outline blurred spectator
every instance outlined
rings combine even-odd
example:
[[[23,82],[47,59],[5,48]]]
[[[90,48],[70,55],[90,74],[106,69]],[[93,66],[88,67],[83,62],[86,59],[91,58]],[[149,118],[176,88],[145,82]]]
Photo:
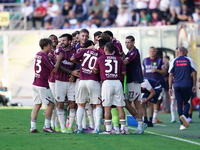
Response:
[[[169,12],[170,0],[160,0],[159,7],[160,13],[161,11],[161,15],[164,19],[164,17],[167,18],[167,17],[170,13]]]
[[[73,29],[74,28],[78,21],[78,19],[79,18],[75,17],[75,13],[71,10],[70,12],[69,10],[69,17],[68,22],[69,20],[70,28]]]
[[[179,15],[177,15],[178,19],[181,21],[187,21],[188,17],[190,14],[190,13],[187,6],[184,4],[182,5],[182,9]]]
[[[148,4],[149,0],[136,0],[134,1],[135,5],[135,6],[138,11],[143,10],[147,10],[148,6]]]
[[[132,26],[137,26],[139,24],[140,20],[140,18],[139,13],[134,10],[132,10],[130,15],[129,18],[129,25]]]
[[[94,17],[98,16],[102,16],[102,8],[98,1],[99,0],[94,0],[92,1],[93,5],[89,7],[88,14],[91,14],[93,11]]]
[[[116,20],[115,20],[117,28],[118,27],[124,27],[128,25],[129,18],[128,15],[123,8],[121,8],[119,14],[117,16]]]
[[[57,17],[57,13],[58,13],[60,9],[58,5],[57,4],[53,4],[53,2],[51,1],[49,1],[47,11],[47,18],[46,16],[45,20],[52,21],[53,19],[53,18]]]
[[[126,9],[130,6],[129,5],[126,1],[127,0],[121,0],[121,4],[123,9],[128,10]]]
[[[192,15],[194,22],[200,22],[199,12],[200,13],[199,7],[195,7],[195,11]]]
[[[64,19],[68,19],[69,15],[69,11],[73,8],[72,7],[69,1],[70,0],[65,0],[64,3],[64,5],[62,9],[62,15],[66,18]]]
[[[109,12],[107,11],[103,11],[102,18],[102,26],[103,28],[110,27],[111,27],[114,22],[114,19],[110,17]]]
[[[70,29],[70,25],[68,21],[65,21],[65,22],[62,29]]]
[[[74,4],[72,9],[75,13],[75,16],[82,21],[84,21],[86,19],[87,15],[87,7],[85,3],[83,2],[81,1],[83,0],[76,0],[75,4]]]
[[[74,29],[79,29],[86,28],[88,26],[80,20],[79,19],[74,27]]]
[[[141,10],[140,13],[140,26],[148,26],[149,23],[151,18],[150,14],[148,14],[147,15],[146,10]]]
[[[176,25],[179,21],[177,17],[177,15],[174,8],[173,10],[172,8],[171,13],[171,15],[169,20],[171,25]]]
[[[55,29],[62,29],[64,24],[65,24],[65,20],[64,16],[62,16],[60,11],[57,11],[56,14],[57,16],[53,18],[52,25],[54,30]]]
[[[149,0],[149,6],[148,7],[150,11],[150,13],[151,15],[153,11],[157,11],[158,9],[159,4],[160,0]]]
[[[35,10],[33,14],[32,22],[33,24],[33,29],[35,29],[36,28],[35,21],[40,21],[41,23],[41,29],[44,29],[44,17],[45,17],[47,12],[46,8],[42,6],[42,2],[44,1],[40,0],[39,3],[39,5]]]
[[[189,15],[187,19],[189,20],[186,20],[190,23],[195,23],[193,19],[192,15]]]
[[[115,1],[114,0],[110,0],[110,2],[109,9],[108,9],[110,17],[115,20],[117,16],[118,12],[118,8],[115,4]]]
[[[3,106],[7,106],[8,101],[9,101],[7,97],[8,93],[7,87],[4,85],[3,84],[2,80],[0,80],[0,103],[4,104],[3,105]]]
[[[91,21],[87,21],[87,25],[86,28],[97,28],[97,26],[93,23]]]
[[[155,10],[154,12],[153,10],[151,18],[150,25],[155,26],[159,21],[158,14]]]
[[[175,9],[176,14],[179,15],[181,10],[181,1],[179,0],[171,0],[170,3],[170,12],[174,9]]]
[[[90,20],[92,24],[94,24],[98,27],[102,26],[101,25],[101,18],[98,16],[93,17],[91,20]]]
[[[189,12],[192,13],[194,9],[194,0],[181,0],[183,4],[185,4],[188,8]]]
[[[31,5],[30,7],[30,0],[26,0],[25,2],[25,6],[22,7],[21,12],[23,15],[27,17],[27,21],[28,21],[32,19],[33,11],[34,13],[34,9]]]
[[[46,23],[45,21],[45,29],[48,30],[53,29],[52,24],[51,26],[51,21],[47,21]]]
[[[167,25],[167,20],[165,18],[161,18],[163,19],[157,23],[156,26],[162,26]]]

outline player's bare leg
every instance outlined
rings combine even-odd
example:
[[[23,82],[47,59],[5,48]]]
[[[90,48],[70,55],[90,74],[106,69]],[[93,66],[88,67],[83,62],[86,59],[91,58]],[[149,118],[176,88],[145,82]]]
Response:
[[[158,120],[157,117],[158,112],[160,104],[160,101],[162,100],[157,100],[157,103],[155,104],[154,105],[153,120],[152,123],[162,123],[162,121]]]
[[[39,132],[36,128],[36,122],[38,114],[38,113],[42,105],[43,104],[35,104],[33,109],[31,113],[31,127],[30,132],[33,133],[38,133]]]
[[[188,114],[188,118],[187,119],[189,123],[192,123],[192,118],[193,108],[193,104],[191,99],[190,102],[190,108]]]
[[[127,99],[125,99],[125,103],[126,103],[125,107],[129,112],[135,119],[137,118],[137,114],[136,110],[132,107],[131,103],[132,102]]]
[[[121,126],[121,133],[124,134],[125,134],[125,124],[126,122],[125,117],[125,113],[123,107],[118,106],[116,107],[119,113],[119,118]]]
[[[111,116],[111,106],[105,106],[104,109],[105,110],[104,114],[105,120],[106,132],[110,132],[112,128],[112,124],[110,123],[112,123]]]

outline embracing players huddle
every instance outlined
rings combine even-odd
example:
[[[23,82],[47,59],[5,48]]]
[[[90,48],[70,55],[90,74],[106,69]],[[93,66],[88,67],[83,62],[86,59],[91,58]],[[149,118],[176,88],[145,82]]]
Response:
[[[36,128],[36,121],[39,110],[42,104],[47,105],[47,109],[45,115],[45,124],[43,130],[45,132],[55,132],[60,131],[63,133],[71,133],[76,132],[72,129],[75,118],[77,127],[76,133],[84,133],[82,132],[101,134],[129,134],[126,116],[125,114],[124,107],[136,118],[138,118],[138,127],[134,134],[142,134],[147,126],[142,119],[142,108],[140,95],[141,93],[141,84],[143,80],[142,70],[140,60],[140,55],[138,49],[134,46],[135,40],[133,36],[126,36],[126,46],[129,51],[125,57],[120,42],[113,38],[113,35],[111,31],[100,32],[100,30],[94,34],[95,44],[89,40],[89,31],[86,29],[82,29],[80,33],[66,34],[61,35],[58,40],[55,35],[51,35],[49,38],[42,38],[39,43],[41,51],[36,54],[35,61],[35,76],[33,84],[33,98],[35,105],[31,114],[31,126],[30,133],[36,133],[40,132]],[[66,99],[69,103],[69,112],[67,124],[65,120],[64,108]],[[104,119],[105,130],[103,133],[100,127],[102,116]],[[127,76],[125,96],[124,95],[123,87],[125,74]],[[89,129],[86,128],[87,125],[86,114],[87,113],[89,120]],[[137,111],[137,113],[131,105],[133,102]],[[103,115],[103,108],[104,110],[104,118]],[[119,121],[121,126],[119,127]]]

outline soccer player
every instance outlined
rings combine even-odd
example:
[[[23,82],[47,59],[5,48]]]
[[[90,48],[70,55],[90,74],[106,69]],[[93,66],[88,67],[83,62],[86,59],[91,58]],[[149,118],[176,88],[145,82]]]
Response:
[[[160,81],[163,77],[163,75],[167,73],[166,69],[163,62],[161,58],[157,57],[156,53],[158,52],[156,51],[155,47],[150,47],[149,49],[149,53],[150,57],[148,57],[143,60],[142,71],[145,78],[148,78],[158,80],[160,83]],[[156,119],[158,111],[158,106],[159,105],[155,104],[153,116],[153,118],[150,117],[149,119],[148,126],[153,126],[152,122],[156,122]],[[158,100],[157,103],[159,103]]]
[[[121,43],[113,37],[113,33],[111,31],[107,30],[107,31],[102,32],[105,33],[109,35],[112,43],[115,45],[117,52],[118,56],[122,58],[126,57],[125,56],[124,52],[123,51]]]
[[[191,97],[191,88],[193,93],[196,92],[196,72],[195,74],[196,68],[194,62],[191,58],[185,56],[186,54],[186,48],[181,46],[181,47],[178,48],[179,56],[171,61],[169,69],[169,92],[170,96],[171,96],[173,92],[172,89],[172,81],[174,76],[174,88],[175,96],[177,101],[177,105],[179,117],[181,121],[180,131],[181,130],[185,130],[187,126],[188,128],[189,126],[189,124],[185,116],[187,116],[189,110],[190,104],[189,105],[189,100]],[[193,82],[193,88],[192,85],[191,76],[192,74]],[[184,102],[184,110],[182,107]]]
[[[80,42],[79,40],[79,36],[80,32],[78,31],[76,31],[72,33],[72,44],[75,45]]]
[[[69,73],[61,72],[63,71],[58,71],[57,74],[55,83],[56,99],[57,103],[58,101],[58,107],[57,111],[59,122],[60,122],[61,130],[62,133],[72,133],[72,126],[74,121],[75,115],[75,82],[70,82],[69,80],[71,76]],[[73,37],[69,34],[64,34],[60,36],[61,40],[61,47],[56,51],[56,55],[60,54],[58,53],[63,53],[63,57],[64,56],[61,64],[63,67],[72,71],[75,70],[76,66],[76,64],[70,61],[71,56],[73,56],[76,52],[76,50],[74,46],[71,46],[72,38]],[[65,128],[64,110],[64,105],[65,97],[67,96],[70,106],[70,114],[69,121],[70,123],[68,129],[68,131],[66,127]]]
[[[93,130],[94,130],[96,134],[100,132],[100,125],[102,113],[101,101],[100,96],[101,88],[100,90],[100,85],[99,80],[100,82],[99,76],[98,74],[94,74],[92,70],[93,70],[95,64],[97,59],[101,56],[100,52],[94,49],[82,49],[79,53],[75,54],[70,60],[73,62],[80,63],[81,60],[81,62],[79,83],[78,87],[77,98],[76,102],[78,103],[77,115],[78,129],[77,133],[81,133],[83,132],[82,127],[82,119],[85,111],[85,107],[87,102],[91,104],[93,104],[93,109],[95,109],[95,111],[93,111],[93,115],[95,119],[95,129],[92,129],[90,133],[94,133]],[[92,42],[93,43],[92,41],[86,41],[85,46],[89,46],[87,45]]]
[[[153,117],[153,103],[155,104],[157,101],[160,94],[162,90],[161,84],[157,81],[153,79],[151,79],[145,78],[143,83],[141,83],[141,88],[142,88],[141,92],[145,94],[142,97],[142,101],[141,101],[143,109],[143,114],[144,118],[147,118],[146,108],[146,104],[148,103],[149,113],[149,117]]]
[[[53,96],[50,89],[49,88],[48,78],[50,73],[50,71],[57,72],[59,68],[59,66],[63,56],[61,52],[57,57],[57,61],[55,65],[55,67],[53,63],[47,55],[51,50],[52,43],[51,39],[50,39],[45,38],[40,40],[39,44],[41,48],[41,51],[36,54],[35,61],[34,60],[35,66],[34,68],[35,72],[35,77],[34,79],[32,88],[33,92],[33,100],[35,104],[31,114],[31,126],[30,133],[36,133],[40,132],[36,129],[36,122],[38,114],[38,112],[40,109],[42,105],[42,104],[47,105],[47,108],[45,116],[45,125],[43,129],[44,132],[56,132],[50,126],[50,122],[52,113],[54,106],[54,101]]]
[[[94,33],[94,43],[97,44],[99,39],[99,37],[102,32],[100,31],[98,31]]]
[[[134,134],[143,134],[143,133],[146,128],[146,124],[143,124],[142,115],[142,107],[140,103],[141,97],[140,98],[141,90],[141,83],[143,82],[142,67],[141,69],[140,55],[138,49],[134,46],[135,42],[135,38],[134,37],[130,35],[131,36],[127,36],[125,42],[126,47],[129,51],[125,57],[124,62],[125,66],[126,64],[127,80],[127,84],[125,96],[126,107],[130,113],[132,111],[135,109],[132,106],[131,108],[131,103],[134,103],[136,107],[138,115],[138,127]]]
[[[120,122],[121,126],[121,134],[125,134],[125,129],[124,131],[125,125],[125,114],[123,108],[125,105],[124,101],[123,88],[122,84],[123,82],[123,77],[126,73],[125,64],[124,66],[123,61],[120,57],[112,55],[114,48],[115,50],[114,44],[110,42],[109,42],[104,46],[104,51],[105,55],[102,56],[97,59],[96,64],[93,70],[95,74],[96,73],[100,73],[100,77],[102,82],[102,105],[104,106],[105,114],[105,118],[106,132],[103,132],[103,134],[111,134],[112,125],[110,124],[112,123],[111,118],[111,106],[114,105],[116,106],[119,113]]]

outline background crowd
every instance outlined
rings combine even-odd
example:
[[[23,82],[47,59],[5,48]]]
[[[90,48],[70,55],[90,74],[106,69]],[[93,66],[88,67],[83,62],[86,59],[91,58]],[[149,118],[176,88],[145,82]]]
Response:
[[[61,0],[57,4],[52,1],[42,0],[25,0],[24,5],[20,11],[26,16],[29,21],[32,21],[33,29],[37,28],[36,27],[35,23],[37,20],[41,22],[41,29],[70,29],[89,28],[112,27],[140,26],[151,26],[174,25],[180,21],[193,22],[200,22],[200,10],[198,6],[195,6],[195,0],[121,0],[119,3],[118,0],[105,0],[107,1],[99,0]],[[9,2],[15,0],[3,0]]]

